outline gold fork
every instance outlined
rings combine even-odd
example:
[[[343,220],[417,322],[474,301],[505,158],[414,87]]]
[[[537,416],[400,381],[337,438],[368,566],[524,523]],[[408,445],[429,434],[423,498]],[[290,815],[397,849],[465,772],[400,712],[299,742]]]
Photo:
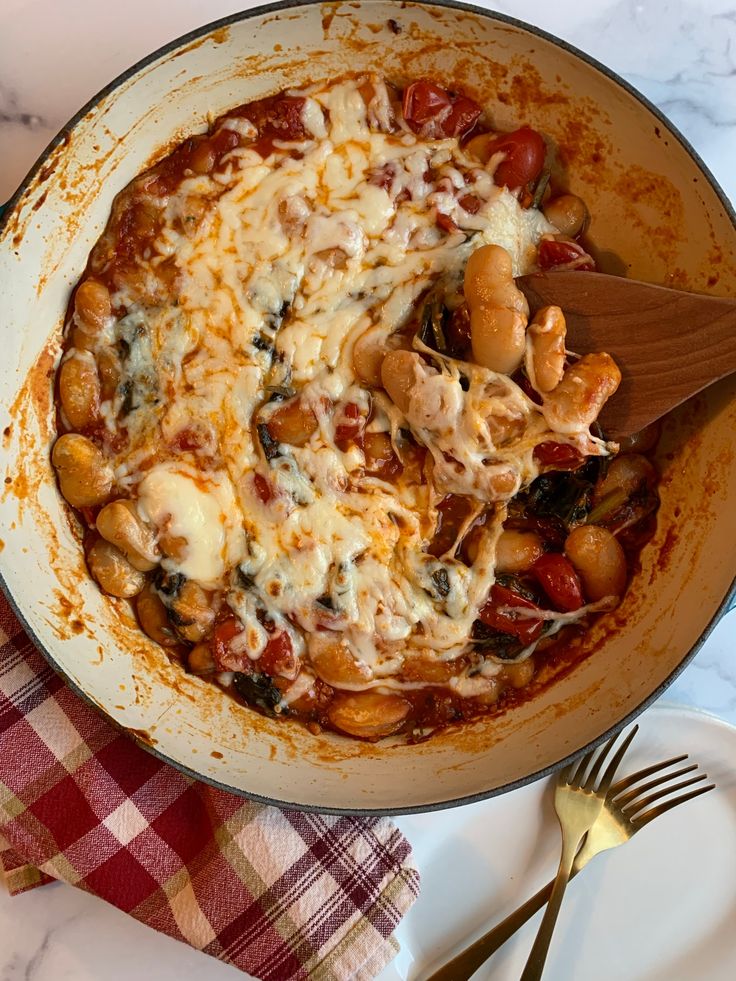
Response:
[[[559,773],[556,784],[554,804],[562,832],[562,850],[558,870],[544,915],[521,977],[519,981],[538,981],[542,974],[553,931],[577,853],[585,837],[603,812],[605,799],[618,766],[637,730],[635,727],[625,739],[598,782],[599,773],[619,734],[605,744],[596,757],[590,752]]]
[[[676,771],[664,774],[640,786],[634,785],[687,759],[685,754],[668,760],[648,766],[620,780],[610,787],[598,819],[592,826],[575,858],[570,878],[574,877],[596,854],[624,843],[655,818],[673,808],[713,789],[714,784],[698,788],[654,806],[655,801],[707,779],[704,773],[676,784],[670,785],[675,780],[697,769],[697,764],[692,764]],[[428,977],[424,981],[467,981],[483,963],[526,923],[550,898],[554,882],[550,881],[528,900],[497,925]],[[634,727],[623,746],[624,751],[639,728]],[[641,797],[658,787],[662,788],[656,793]],[[587,756],[588,763],[593,754]]]

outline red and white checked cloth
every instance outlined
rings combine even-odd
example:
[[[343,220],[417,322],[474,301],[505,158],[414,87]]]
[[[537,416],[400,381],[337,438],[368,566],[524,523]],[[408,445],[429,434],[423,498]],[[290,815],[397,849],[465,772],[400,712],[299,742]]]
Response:
[[[246,800],[189,779],[136,746],[75,695],[52,670],[27,637],[0,592],[0,866],[12,895],[57,878],[99,896],[142,922],[266,981],[372,979],[399,950],[392,932],[418,894],[419,879],[408,842],[388,819],[352,818],[285,811]]]

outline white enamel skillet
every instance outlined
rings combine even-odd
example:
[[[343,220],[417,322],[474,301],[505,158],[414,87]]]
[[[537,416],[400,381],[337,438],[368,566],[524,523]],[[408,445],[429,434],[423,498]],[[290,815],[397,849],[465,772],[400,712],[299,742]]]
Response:
[[[669,419],[659,452],[662,504],[657,529],[622,606],[597,624],[577,654],[577,663],[526,704],[459,730],[449,729],[420,745],[365,745],[328,734],[318,736],[257,716],[173,665],[139,632],[124,604],[102,597],[83,569],[81,551],[50,471],[49,448],[53,438],[52,376],[67,297],[106,221],[114,195],[176,140],[205,127],[208,116],[287,86],[378,66],[398,83],[424,75],[455,84],[482,100],[500,130],[526,122],[542,131],[556,151],[558,179],[585,199],[593,216],[591,235],[601,270],[720,295],[736,294],[736,218],[721,190],[688,144],[655,108],[600,64],[535,28],[463,4],[362,1],[343,4],[277,4],[234,15],[170,43],[119,77],[78,113],[51,143],[0,218],[0,345],[0,431],[3,439],[0,511],[0,576],[13,604],[42,651],[72,686],[152,751],[194,776],[239,793],[283,805],[343,812],[405,812],[449,806],[500,793],[541,776],[636,715],[662,692],[695,653],[734,595],[736,389],[732,380],[715,387]]]

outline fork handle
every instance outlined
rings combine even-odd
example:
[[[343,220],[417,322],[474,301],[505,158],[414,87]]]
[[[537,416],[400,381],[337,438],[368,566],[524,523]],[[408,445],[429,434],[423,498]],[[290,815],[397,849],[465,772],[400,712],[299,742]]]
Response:
[[[549,901],[554,884],[553,878],[524,903],[453,958],[422,981],[468,981],[483,963],[502,946],[535,914]],[[582,865],[575,864],[569,876],[572,880],[587,862]]]
[[[425,981],[468,981],[481,965],[528,921],[548,901],[555,881],[551,880],[535,894],[498,924],[424,980]]]
[[[537,981],[541,979],[552,935],[567,885],[572,873],[573,865],[580,843],[580,839],[573,841],[568,840],[563,842],[563,848],[558,872],[553,885],[551,895],[536,937],[523,972],[519,981]]]

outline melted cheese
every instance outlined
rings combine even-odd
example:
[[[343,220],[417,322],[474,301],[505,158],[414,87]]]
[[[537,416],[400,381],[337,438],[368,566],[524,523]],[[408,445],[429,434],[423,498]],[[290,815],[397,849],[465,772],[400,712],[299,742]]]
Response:
[[[178,464],[168,463],[152,467],[138,486],[138,506],[142,516],[174,538],[183,540],[183,555],[176,560],[164,559],[163,564],[206,587],[215,588],[220,584],[227,570],[242,557],[244,536],[234,495],[229,481],[224,475],[212,474],[205,481],[199,474],[180,469]]]
[[[141,514],[161,531],[185,542],[181,555],[164,559],[165,568],[223,592],[243,627],[231,647],[257,661],[267,644],[263,613],[288,633],[298,654],[312,631],[326,627],[337,632],[374,680],[355,686],[422,687],[396,678],[413,653],[451,660],[467,651],[470,630],[492,582],[495,545],[505,513],[501,505],[486,527],[472,568],[449,554],[438,560],[426,552],[438,495],[452,492],[492,501],[506,499],[536,475],[532,449],[549,431],[540,412],[509,378],[434,357],[435,366],[418,378],[406,420],[386,398],[363,389],[352,368],[352,346],[369,326],[388,336],[410,320],[422,295],[440,282],[457,295],[468,255],[484,243],[498,243],[510,252],[516,276],[531,270],[540,236],[554,230],[537,210],[525,208],[452,139],[423,142],[405,128],[392,129],[393,112],[385,85],[375,78],[368,107],[355,80],[311,89],[301,119],[311,137],[295,145],[277,142],[267,160],[247,146],[233,150],[215,175],[186,177],[171,196],[150,198],[164,219],[149,255],[138,256],[143,289],[121,284],[113,304],[128,311],[108,332],[125,345],[120,394],[102,412],[111,431],[122,417],[131,443],[115,462],[118,484],[137,499]],[[324,405],[351,402],[366,410],[373,397],[372,431],[398,434],[407,424],[433,456],[435,488],[363,476],[361,448],[342,451],[335,443],[335,420]],[[259,445],[256,424],[278,410],[265,386],[294,387],[314,412],[319,426],[304,447],[282,444],[268,463]],[[161,302],[157,277],[164,259],[176,266],[175,301]],[[481,676],[452,681],[459,693],[478,693],[489,683]],[[566,437],[587,452],[606,451],[585,432]],[[220,124],[249,138],[254,135],[252,124],[236,116]],[[521,422],[522,437],[507,442],[499,436],[506,423]],[[287,691],[286,702],[306,692],[312,679],[307,674]],[[493,481],[510,471],[513,483],[501,494]],[[446,215],[458,228],[448,233],[437,225],[437,214]],[[472,215],[460,203],[470,193],[479,203]],[[196,433],[196,439],[177,443],[182,432]]]

